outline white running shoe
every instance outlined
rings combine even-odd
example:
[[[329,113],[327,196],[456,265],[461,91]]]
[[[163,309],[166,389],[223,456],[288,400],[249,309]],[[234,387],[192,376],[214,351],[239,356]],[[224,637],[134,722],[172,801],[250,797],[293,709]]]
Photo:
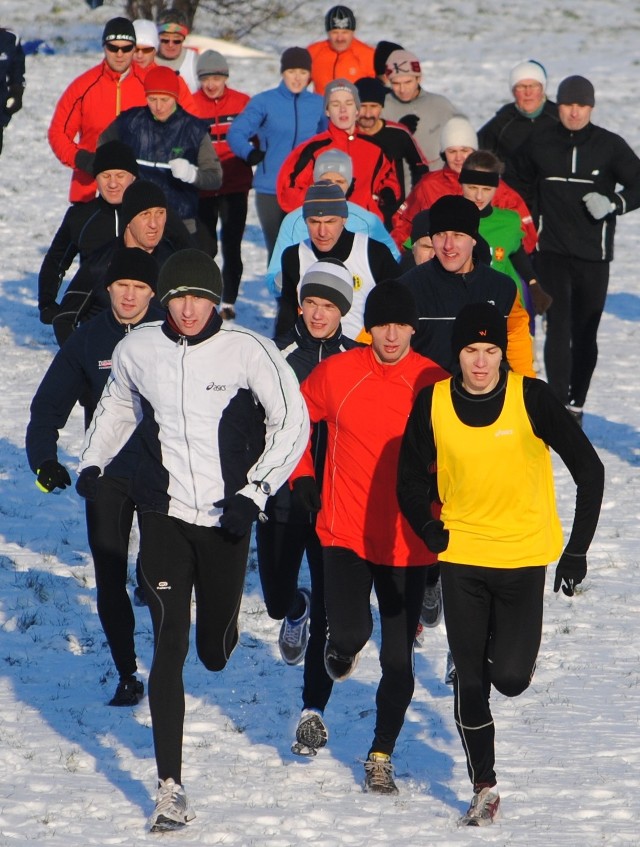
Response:
[[[327,744],[329,733],[326,725],[320,713],[311,709],[304,709],[301,714],[296,731],[296,740],[291,747],[291,751],[296,755],[311,757],[315,756],[319,750]]]
[[[195,813],[190,807],[183,787],[175,783],[171,777],[166,780],[160,780],[156,798],[156,805],[153,813],[149,819],[149,826],[150,832],[161,832],[180,828],[196,817]]]
[[[491,787],[485,786],[481,790],[474,792],[469,809],[458,821],[458,826],[472,826],[476,827],[485,826],[492,824],[497,816],[500,803],[500,798],[497,785]]]

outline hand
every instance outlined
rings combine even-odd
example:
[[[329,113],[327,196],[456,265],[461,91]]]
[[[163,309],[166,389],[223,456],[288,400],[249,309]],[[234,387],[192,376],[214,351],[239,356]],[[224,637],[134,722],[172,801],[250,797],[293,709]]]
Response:
[[[36,485],[43,493],[50,493],[57,488],[63,490],[71,485],[71,479],[66,467],[61,464],[56,460],[48,459],[43,462],[37,472]]]
[[[247,164],[253,167],[263,161],[265,157],[265,152],[261,150],[257,149],[253,149],[249,154],[246,160]]]
[[[8,92],[9,94],[7,102],[4,109],[7,114],[12,115],[18,112],[22,108],[23,90],[22,86],[16,84],[16,85],[9,86]]]
[[[51,325],[56,316],[60,311],[60,306],[55,302],[39,308],[39,318],[42,323],[46,325]]]
[[[214,507],[223,509],[223,513],[219,519],[220,527],[233,535],[243,536],[250,531],[252,525],[261,513],[258,505],[252,500],[244,495],[237,493],[213,503]]]
[[[616,205],[605,195],[595,192],[589,192],[582,198],[590,215],[596,220],[600,220],[616,210]]]
[[[536,280],[529,281],[529,292],[534,310],[537,315],[541,315],[545,313],[551,305],[553,301],[553,299]]]
[[[77,169],[85,171],[93,176],[93,167],[95,154],[85,149],[78,149],[75,157],[74,164]]]
[[[557,594],[562,584],[562,590],[565,595],[569,597],[573,596],[575,587],[582,582],[586,575],[587,571],[587,565],[586,554],[569,554],[564,551],[556,567],[554,586],[553,591]]]
[[[321,500],[320,495],[316,481],[312,476],[303,476],[296,479],[292,484],[292,495],[304,511],[312,513],[316,513],[320,511],[321,505]]]
[[[440,520],[431,520],[422,528],[422,537],[426,545],[430,551],[436,554],[443,552],[447,549],[449,541],[449,531],[445,528],[444,523]]]
[[[420,117],[415,114],[407,114],[399,119],[398,122],[407,128],[411,134],[415,134],[418,124],[420,121]]]
[[[82,497],[90,501],[94,501],[97,497],[98,479],[101,474],[100,469],[96,466],[89,466],[81,471],[76,484],[76,492]]]
[[[193,184],[196,180],[198,173],[198,168],[186,159],[182,158],[177,158],[168,161],[173,177],[186,183]]]

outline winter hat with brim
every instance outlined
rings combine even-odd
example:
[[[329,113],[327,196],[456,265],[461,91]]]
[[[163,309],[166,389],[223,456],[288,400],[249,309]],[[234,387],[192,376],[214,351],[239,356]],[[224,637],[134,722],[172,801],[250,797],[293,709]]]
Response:
[[[385,74],[386,67],[388,58],[394,51],[403,49],[401,45],[393,42],[383,40],[378,42],[375,48],[373,61],[374,69],[376,76],[381,76]]]
[[[445,195],[437,200],[430,208],[430,233],[432,237],[437,233],[450,231],[467,234],[477,240],[480,217],[480,212],[477,206],[470,200],[458,195]]]
[[[486,343],[501,348],[503,355],[506,359],[507,339],[507,330],[506,319],[494,305],[488,302],[480,302],[465,305],[458,314],[453,324],[452,337],[452,352],[456,359],[464,348],[479,343]]]
[[[144,91],[146,96],[153,95],[166,95],[174,97],[176,101],[179,97],[179,89],[178,76],[175,71],[168,67],[164,66],[155,66],[147,74],[144,80]]]
[[[301,304],[306,297],[317,297],[333,303],[339,310],[342,316],[346,315],[351,307],[353,299],[353,276],[341,261],[331,258],[316,262],[309,267],[301,279],[299,290],[299,299]]]
[[[353,178],[353,167],[351,157],[345,152],[336,148],[332,148],[323,152],[316,158],[313,171],[313,177],[315,183],[322,181],[322,177],[326,174],[331,173],[339,173],[350,185]]]
[[[197,76],[200,79],[204,77],[214,75],[229,76],[229,66],[225,57],[217,51],[213,50],[207,50],[198,56],[196,67]]]
[[[454,116],[446,122],[442,128],[440,136],[440,151],[443,152],[452,147],[467,147],[477,151],[478,148],[478,140],[476,132],[467,118],[460,116]]]
[[[364,327],[369,332],[372,327],[391,323],[409,325],[417,330],[419,318],[416,304],[413,294],[406,285],[396,280],[387,280],[375,285],[367,297],[364,309]]]
[[[565,78],[559,85],[556,100],[558,105],[576,105],[595,107],[595,93],[593,84],[587,79],[579,75],[576,75]]]
[[[207,254],[200,250],[193,248],[188,248],[179,251],[170,256],[161,267],[158,280],[157,295],[164,306],[173,298],[191,296],[207,299],[216,304],[220,303],[222,294],[222,280],[220,271],[214,260]]]
[[[133,24],[129,19],[122,17],[117,17],[108,21],[103,29],[102,40],[103,45],[115,41],[128,41],[136,45],[136,33]]]
[[[357,89],[361,103],[376,103],[384,106],[386,95],[389,90],[378,78],[372,77],[363,77],[356,81],[355,85]]]
[[[325,30],[328,32],[335,29],[356,30],[356,19],[352,10],[345,6],[339,5],[331,8],[325,15]]]
[[[418,57],[409,51],[403,50],[396,50],[389,55],[385,71],[385,75],[392,83],[397,77],[410,75],[421,76],[421,66]]]
[[[348,218],[348,206],[342,189],[337,185],[327,180],[323,180],[310,186],[307,190],[302,208],[304,221],[311,217],[333,217]]]
[[[130,146],[118,140],[112,140],[98,147],[95,154],[93,164],[93,175],[96,176],[103,172],[112,170],[117,171],[125,171],[137,177],[139,172],[137,163],[134,152]]]
[[[128,248],[124,247],[115,251],[107,268],[105,279],[105,288],[119,280],[133,280],[145,283],[155,292],[157,288],[159,269],[156,259],[149,253],[137,247]]]
[[[144,180],[136,180],[125,189],[123,196],[122,207],[120,213],[120,223],[123,230],[137,214],[152,208],[167,208],[167,200],[164,191],[154,183]]]
[[[152,47],[157,50],[159,46],[159,40],[157,28],[151,20],[141,19],[133,20],[133,25],[136,36],[136,43],[138,47]]]
[[[360,109],[361,102],[357,88],[349,81],[343,78],[339,78],[332,81],[325,87],[324,100],[324,108],[327,109],[331,97],[335,92],[344,91],[348,92],[353,96],[357,109]]]
[[[312,56],[306,48],[296,47],[289,47],[281,54],[280,68],[280,72],[283,73],[288,70],[300,69],[308,71],[310,74],[312,67]]]
[[[546,89],[547,79],[546,71],[543,65],[535,60],[527,60],[516,65],[511,69],[509,77],[509,86],[510,92],[519,83],[525,80],[533,80],[541,84],[544,91]]]

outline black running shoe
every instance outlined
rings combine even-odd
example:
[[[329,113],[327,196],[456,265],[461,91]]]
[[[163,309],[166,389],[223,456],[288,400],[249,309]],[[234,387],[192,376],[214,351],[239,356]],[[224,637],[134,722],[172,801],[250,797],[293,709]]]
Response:
[[[114,696],[109,702],[109,706],[114,706],[123,707],[136,705],[144,695],[144,684],[134,676],[131,677],[121,678],[116,689]]]

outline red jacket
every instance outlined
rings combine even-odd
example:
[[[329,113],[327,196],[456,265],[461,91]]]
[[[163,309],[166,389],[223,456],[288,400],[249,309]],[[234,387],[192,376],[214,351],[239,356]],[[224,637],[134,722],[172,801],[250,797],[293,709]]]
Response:
[[[338,78],[344,78],[354,83],[362,77],[375,77],[375,71],[373,62],[374,48],[354,38],[350,46],[346,51],[338,53],[332,49],[327,39],[313,43],[307,47],[312,59],[312,68],[311,79],[316,93],[323,95],[326,85],[331,81]]]
[[[99,135],[121,112],[133,107],[146,105],[146,101],[141,73],[138,68],[133,66],[122,76],[111,70],[104,60],[100,64],[80,75],[68,86],[57,103],[48,132],[48,139],[53,152],[61,162],[73,169],[69,198],[71,202],[92,200],[96,193],[96,184],[92,175],[75,168],[75,156],[79,149],[95,152]]]
[[[313,182],[313,170],[316,157],[327,149],[336,148],[344,151],[351,157],[353,169],[352,187],[346,198],[385,219],[377,199],[384,188],[390,188],[396,202],[400,197],[400,188],[394,166],[387,158],[378,145],[356,129],[355,133],[349,134],[330,123],[328,130],[312,137],[295,148],[286,158],[279,172],[276,188],[278,201],[283,211],[288,213],[302,206],[307,189]]]
[[[396,243],[401,249],[405,241],[410,237],[412,221],[416,214],[422,210],[430,208],[436,200],[445,195],[462,195],[462,188],[458,180],[458,174],[446,165],[440,170],[426,174],[414,188],[394,216],[392,235]],[[492,204],[496,207],[515,211],[519,214],[524,235],[523,245],[527,253],[532,253],[537,243],[537,233],[531,214],[522,197],[501,179]]]
[[[245,192],[251,189],[253,174],[251,167],[233,153],[226,139],[228,130],[234,120],[243,110],[250,98],[247,94],[225,87],[223,95],[215,100],[211,99],[201,89],[193,95],[194,107],[193,115],[209,120],[212,144],[221,162],[223,171],[222,187],[216,192],[201,192],[206,196]]]
[[[307,404],[312,423],[326,420],[328,431],[327,451],[322,486],[322,506],[315,528],[322,545],[346,547],[362,558],[380,565],[405,566],[431,564],[436,558],[414,532],[400,512],[396,494],[397,469],[401,441],[416,395],[423,388],[449,375],[432,361],[412,350],[395,365],[380,365],[370,347],[360,347],[322,361],[301,384],[301,390]],[[314,476],[313,458],[309,447],[291,477]]]

